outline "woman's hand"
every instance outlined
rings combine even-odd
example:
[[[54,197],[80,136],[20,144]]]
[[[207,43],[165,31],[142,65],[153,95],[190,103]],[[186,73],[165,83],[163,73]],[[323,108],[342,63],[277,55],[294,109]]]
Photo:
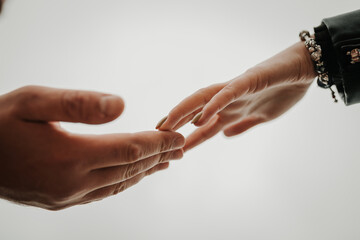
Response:
[[[187,138],[184,150],[188,150],[196,146],[217,134],[220,131],[224,131],[225,136],[233,136],[241,133],[258,124],[269,121],[279,116],[285,112],[298,102],[304,95],[315,77],[312,61],[308,52],[303,43],[300,42],[256,66],[250,69],[238,77],[228,82],[217,84],[201,89],[185,99],[173,109],[170,112],[168,116],[158,123],[157,129],[162,130],[176,130],[191,120],[198,128]]]
[[[63,130],[59,125],[57,121],[78,122],[92,124],[99,124],[111,121],[118,117],[123,110],[124,106],[122,99],[118,97],[100,93],[80,91],[64,90],[40,87],[25,87],[0,97],[0,197],[19,203],[36,206],[52,210],[56,210],[101,199],[118,193],[130,187],[138,182],[144,177],[160,170],[167,168],[170,159],[178,159],[182,157],[185,140],[182,135],[174,132],[143,132],[131,134],[85,135],[72,134]]]

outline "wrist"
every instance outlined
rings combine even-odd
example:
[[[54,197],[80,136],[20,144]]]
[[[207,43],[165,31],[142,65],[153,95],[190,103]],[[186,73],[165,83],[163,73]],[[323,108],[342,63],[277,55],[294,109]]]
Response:
[[[309,53],[311,59],[314,65],[315,71],[317,74],[317,82],[319,87],[330,89],[334,102],[338,102],[335,94],[331,87],[334,83],[329,75],[328,68],[327,70],[327,65],[324,61],[323,56],[323,50],[321,46],[317,42],[313,36],[310,36],[310,33],[307,31],[304,31],[300,32],[299,36],[302,42],[304,42],[305,46]]]
[[[299,54],[300,59],[299,70],[298,80],[303,80],[311,82],[314,80],[317,75],[317,74],[314,67],[314,63],[308,50],[305,46],[303,42],[298,42],[297,44],[296,42],[297,51]]]

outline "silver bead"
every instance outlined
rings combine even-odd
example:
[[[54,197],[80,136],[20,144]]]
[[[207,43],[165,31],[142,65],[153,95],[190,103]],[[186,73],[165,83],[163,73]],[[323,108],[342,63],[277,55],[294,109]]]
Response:
[[[320,77],[324,82],[328,82],[329,80],[328,74],[326,73],[324,73],[320,75]]]
[[[324,62],[322,61],[318,62],[315,64],[319,67],[324,66]]]
[[[310,53],[312,53],[316,51],[314,47],[311,47],[308,49]]]
[[[308,31],[304,30],[305,31],[300,32],[299,36],[302,41],[305,41],[306,39],[306,37],[310,37],[310,33]]]
[[[305,40],[305,44],[308,48],[312,47],[315,47],[316,45],[316,41],[314,39],[310,39],[306,41]]]
[[[312,60],[316,62],[320,60],[321,58],[321,53],[315,52],[314,51],[311,55]]]

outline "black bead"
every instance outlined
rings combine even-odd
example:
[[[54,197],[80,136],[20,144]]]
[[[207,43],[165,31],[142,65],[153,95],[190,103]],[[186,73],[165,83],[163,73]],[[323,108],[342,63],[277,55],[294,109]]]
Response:
[[[326,70],[324,66],[319,66],[317,64],[315,68],[317,73],[324,73]]]

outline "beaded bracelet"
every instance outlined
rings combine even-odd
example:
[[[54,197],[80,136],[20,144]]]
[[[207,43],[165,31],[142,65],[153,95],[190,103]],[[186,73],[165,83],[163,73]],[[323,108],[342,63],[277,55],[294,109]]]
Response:
[[[307,31],[303,31],[299,33],[300,40],[305,42],[305,46],[308,50],[310,54],[311,58],[315,64],[315,70],[318,74],[317,78],[317,82],[320,87],[325,88],[329,88],[331,91],[332,97],[335,103],[337,100],[334,92],[331,87],[333,84],[329,77],[329,75],[327,71],[324,63],[322,59],[322,51],[321,46],[316,43],[315,39],[310,37],[310,33]]]

